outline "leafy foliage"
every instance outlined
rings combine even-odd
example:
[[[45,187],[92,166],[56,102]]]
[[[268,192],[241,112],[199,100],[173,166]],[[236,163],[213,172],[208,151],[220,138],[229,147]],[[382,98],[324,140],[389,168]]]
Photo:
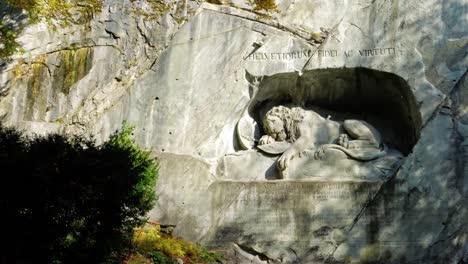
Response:
[[[96,145],[94,141],[76,137],[69,138],[59,135],[50,135],[45,137],[29,138],[14,130],[0,127],[0,168],[2,168],[0,190],[0,202],[2,213],[7,221],[4,225],[15,232],[7,233],[7,241],[15,241],[8,244],[10,256],[1,256],[14,262],[18,260],[28,263],[94,263],[117,262],[121,251],[130,245],[135,227],[145,222],[145,215],[154,205],[155,197],[154,188],[157,176],[157,163],[149,157],[149,153],[139,149],[132,140],[132,128],[125,124],[122,130],[111,136],[109,140],[100,146]]]
[[[10,5],[27,11],[32,22],[37,22],[43,18],[52,26],[54,21],[60,22],[63,27],[71,24],[81,24],[89,21],[93,16],[97,12],[102,8],[102,0],[69,0],[65,1],[61,0],[6,0]],[[78,14],[78,16],[74,16],[74,14]]]
[[[6,4],[13,10],[25,10],[28,14],[31,23],[36,23],[40,21],[44,21],[49,25],[51,29],[57,29],[57,26],[65,27],[67,26],[84,24],[90,21],[96,13],[101,11],[103,4],[103,0],[17,0],[5,0]],[[13,23],[5,24],[0,21],[0,60],[7,60],[12,55],[23,50],[15,40],[17,35],[24,29],[24,25],[18,25],[22,23]]]
[[[133,242],[138,254],[146,256],[152,259],[154,263],[167,264],[172,264],[176,263],[173,259],[178,258],[183,259],[184,263],[207,263],[222,259],[220,255],[210,252],[206,249],[200,246],[183,240],[161,232],[159,224],[149,224],[144,227],[140,227],[135,229]]]
[[[175,264],[178,262],[171,259],[162,253],[158,251],[154,251],[156,252],[152,252],[149,254],[153,263],[158,264]]]
[[[16,41],[16,34],[14,30],[8,26],[3,24],[0,21],[0,45],[1,43],[0,50],[0,59],[5,59],[16,53],[19,49],[19,45]]]

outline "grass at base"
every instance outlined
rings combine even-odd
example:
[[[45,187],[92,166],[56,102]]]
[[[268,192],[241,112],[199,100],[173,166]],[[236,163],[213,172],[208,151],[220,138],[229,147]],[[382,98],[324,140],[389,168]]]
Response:
[[[127,257],[124,263],[127,264],[151,264],[155,263],[160,264],[177,264],[176,259],[181,259],[185,263],[198,263],[196,264],[211,263],[223,259],[223,256],[209,251],[205,248],[201,246],[170,235],[162,232],[160,224],[150,223],[143,227],[136,228],[134,232],[133,244],[134,248],[133,253]]]

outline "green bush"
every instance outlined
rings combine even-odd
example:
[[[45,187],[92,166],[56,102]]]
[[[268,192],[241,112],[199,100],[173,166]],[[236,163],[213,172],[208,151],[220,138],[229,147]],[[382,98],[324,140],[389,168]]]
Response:
[[[6,25],[4,25],[1,21],[0,24],[0,44],[3,44],[0,48],[0,59],[6,59],[20,50],[20,46],[19,45],[16,41],[16,34],[13,29]]]
[[[150,253],[152,261],[156,264],[177,264],[177,261],[171,259],[164,254],[158,251]]]
[[[132,139],[132,128],[125,124],[122,129],[111,136],[108,141],[98,146],[94,141],[78,137],[66,137],[59,135],[51,135],[44,137],[29,138],[14,130],[0,127],[0,209],[6,222],[2,226],[7,230],[5,255],[0,256],[7,263],[21,262],[30,263],[90,263],[119,262],[119,256],[131,243],[134,228],[144,223],[146,214],[154,205],[155,197],[154,188],[157,177],[157,163],[149,157],[149,153],[139,149]]]

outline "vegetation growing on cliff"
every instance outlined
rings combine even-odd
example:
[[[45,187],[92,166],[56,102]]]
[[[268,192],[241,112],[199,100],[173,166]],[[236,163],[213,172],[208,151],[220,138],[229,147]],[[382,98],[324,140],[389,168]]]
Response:
[[[16,41],[16,34],[14,30],[10,27],[0,22],[0,59],[4,59],[9,57],[14,54],[21,49],[19,45]]]
[[[62,26],[67,26],[73,24],[81,24],[90,21],[95,13],[99,12],[102,7],[102,0],[70,0],[66,1],[60,0],[6,0],[9,5],[23,9],[28,12],[30,18],[33,23],[40,21],[41,19],[45,19],[48,24],[54,26],[56,21]]]
[[[90,72],[92,65],[92,59],[94,55],[94,49],[90,48],[80,48],[78,49],[74,49],[61,51],[59,57],[61,63],[61,67],[55,70],[53,78],[53,87],[55,91],[59,91],[65,94],[69,93],[71,86],[80,80]]]
[[[277,10],[277,6],[275,0],[249,0],[249,2],[253,7],[255,11],[259,11],[276,12]]]
[[[146,0],[149,5],[151,10],[147,10],[138,5],[134,5],[132,12],[139,16],[142,16],[144,20],[150,21],[153,20],[157,20],[163,14],[167,12],[172,8],[174,4],[172,3],[167,3],[163,0]],[[136,2],[136,0],[129,0],[132,2]]]
[[[223,3],[222,4],[221,0],[206,0],[206,2],[213,4],[222,5]]]
[[[44,20],[52,29],[57,29],[57,27],[64,27],[72,25],[78,25],[88,23],[93,18],[94,14],[99,12],[102,8],[103,2],[102,0],[69,0],[65,1],[61,0],[6,0],[6,4],[14,10],[17,9],[22,9],[26,11],[29,17],[29,23],[36,23]],[[21,46],[15,41],[16,37],[22,30],[25,25],[16,25],[12,22],[6,24],[0,20],[0,60],[6,60],[15,53],[21,51]]]

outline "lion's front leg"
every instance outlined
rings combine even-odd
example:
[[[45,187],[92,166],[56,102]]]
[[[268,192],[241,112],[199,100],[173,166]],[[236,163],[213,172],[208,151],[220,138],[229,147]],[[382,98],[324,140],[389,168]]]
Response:
[[[289,161],[293,159],[295,154],[293,148],[290,148],[284,152],[280,157],[277,162],[278,169],[281,171],[284,171],[289,165]]]
[[[337,144],[338,142],[338,145],[345,147],[343,148],[348,148],[349,146],[349,138],[347,134],[341,134],[339,138]]]
[[[336,143],[341,146],[347,149],[351,149],[368,148],[378,148],[375,143],[369,140],[350,139],[348,135],[346,134],[341,134]]]
[[[310,150],[303,149],[305,150],[299,150],[293,146],[294,147],[291,147],[283,153],[277,161],[278,163],[277,165],[279,170],[283,171],[289,167],[289,161],[290,161],[297,157],[300,158],[302,158],[304,154],[305,153]]]

